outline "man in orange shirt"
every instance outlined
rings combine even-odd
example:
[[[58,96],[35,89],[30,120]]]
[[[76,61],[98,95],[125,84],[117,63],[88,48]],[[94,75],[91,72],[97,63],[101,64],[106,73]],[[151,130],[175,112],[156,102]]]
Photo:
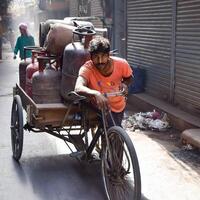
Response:
[[[123,59],[118,57],[110,56],[110,44],[107,39],[100,36],[98,36],[90,41],[89,46],[89,50],[91,59],[82,66],[79,71],[79,75],[77,79],[75,87],[75,91],[79,93],[81,92],[89,95],[94,97],[95,102],[99,109],[105,108],[109,106],[116,124],[116,125],[121,126],[121,123],[126,103],[126,100],[124,96],[107,96],[106,98],[106,93],[118,92],[122,89],[127,96],[128,92],[128,85],[131,81],[132,74],[132,70],[127,61]],[[112,126],[111,121],[112,120],[108,120],[109,126]]]

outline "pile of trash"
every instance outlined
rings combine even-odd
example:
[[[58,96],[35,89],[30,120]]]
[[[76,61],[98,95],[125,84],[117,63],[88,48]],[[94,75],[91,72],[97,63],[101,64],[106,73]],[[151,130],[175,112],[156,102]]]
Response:
[[[125,117],[125,118],[122,123],[122,126],[125,128],[133,130],[138,129],[145,130],[162,131],[166,131],[169,127],[170,129],[169,120],[166,113],[162,112],[161,113],[155,110],[152,111],[154,112],[144,112],[136,113],[136,114]]]

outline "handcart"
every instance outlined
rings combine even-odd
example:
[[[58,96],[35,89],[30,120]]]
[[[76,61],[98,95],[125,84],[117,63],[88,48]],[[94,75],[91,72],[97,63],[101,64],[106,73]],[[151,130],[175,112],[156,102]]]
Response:
[[[141,182],[139,165],[136,152],[132,142],[125,130],[122,127],[116,126],[114,120],[113,121],[113,126],[109,128],[107,126],[107,116],[110,115],[110,118],[113,119],[109,109],[98,110],[91,102],[91,98],[83,95],[78,94],[73,91],[68,92],[62,103],[35,103],[33,99],[29,96],[20,85],[16,84],[13,91],[13,99],[11,115],[11,138],[13,157],[18,162],[22,156],[23,144],[24,130],[35,132],[42,132],[50,134],[64,141],[71,151],[71,156],[80,160],[90,161],[94,159],[93,154],[94,151],[98,152],[101,163],[101,169],[106,195],[108,200],[141,200]],[[123,95],[123,91],[118,93],[110,94],[105,94],[106,96],[113,95]],[[26,122],[24,123],[24,113],[26,113]]]
[[[70,147],[68,143],[74,144],[76,151],[71,154],[81,159],[87,160],[91,160],[93,150],[98,146],[100,155],[103,180],[107,197],[111,200],[124,199],[139,200],[141,196],[141,183],[139,166],[137,156],[133,144],[125,130],[118,126],[113,126],[107,130],[106,125],[106,111],[99,111],[88,102],[86,97],[78,95],[74,92],[69,92],[67,101],[63,103],[43,104],[36,104],[25,92],[18,84],[15,85],[11,116],[11,136],[13,156],[16,161],[19,161],[22,154],[24,129],[34,132],[45,132],[61,139]],[[27,121],[25,125],[23,122],[23,108],[26,112],[27,116]],[[89,140],[88,133],[93,132],[93,137],[91,141]]]

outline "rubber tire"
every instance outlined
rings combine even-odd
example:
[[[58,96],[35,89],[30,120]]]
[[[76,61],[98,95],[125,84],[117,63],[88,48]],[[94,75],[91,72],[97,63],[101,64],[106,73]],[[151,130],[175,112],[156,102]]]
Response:
[[[15,95],[13,99],[11,115],[11,141],[12,147],[13,157],[17,162],[21,158],[23,147],[23,139],[24,135],[23,128],[23,111],[21,99],[19,95]]]
[[[126,134],[125,130],[118,126],[114,126],[110,128],[109,129],[107,133],[108,135],[108,140],[112,133],[119,135],[120,137],[126,145],[130,155],[134,173],[135,188],[134,193],[134,198],[129,200],[140,200],[141,198],[141,181],[140,170],[137,155],[135,149],[131,140],[127,133]],[[104,144],[103,146],[102,144],[102,171],[104,186],[108,200],[114,200],[110,196],[107,185],[106,180],[107,179],[105,175],[105,160],[107,156],[107,152],[105,151],[108,151]],[[115,200],[118,200],[116,198],[115,196]],[[122,199],[125,200],[127,199]]]

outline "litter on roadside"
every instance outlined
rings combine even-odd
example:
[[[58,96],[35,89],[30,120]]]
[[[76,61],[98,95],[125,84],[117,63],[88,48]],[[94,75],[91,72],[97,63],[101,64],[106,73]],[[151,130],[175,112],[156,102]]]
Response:
[[[155,110],[152,111],[154,112],[142,112],[136,113],[132,115],[125,117],[125,119],[123,121],[123,127],[126,128],[133,130],[138,129],[146,130],[161,131],[166,131],[169,127],[170,129],[169,120],[166,113],[162,112],[161,113]]]

